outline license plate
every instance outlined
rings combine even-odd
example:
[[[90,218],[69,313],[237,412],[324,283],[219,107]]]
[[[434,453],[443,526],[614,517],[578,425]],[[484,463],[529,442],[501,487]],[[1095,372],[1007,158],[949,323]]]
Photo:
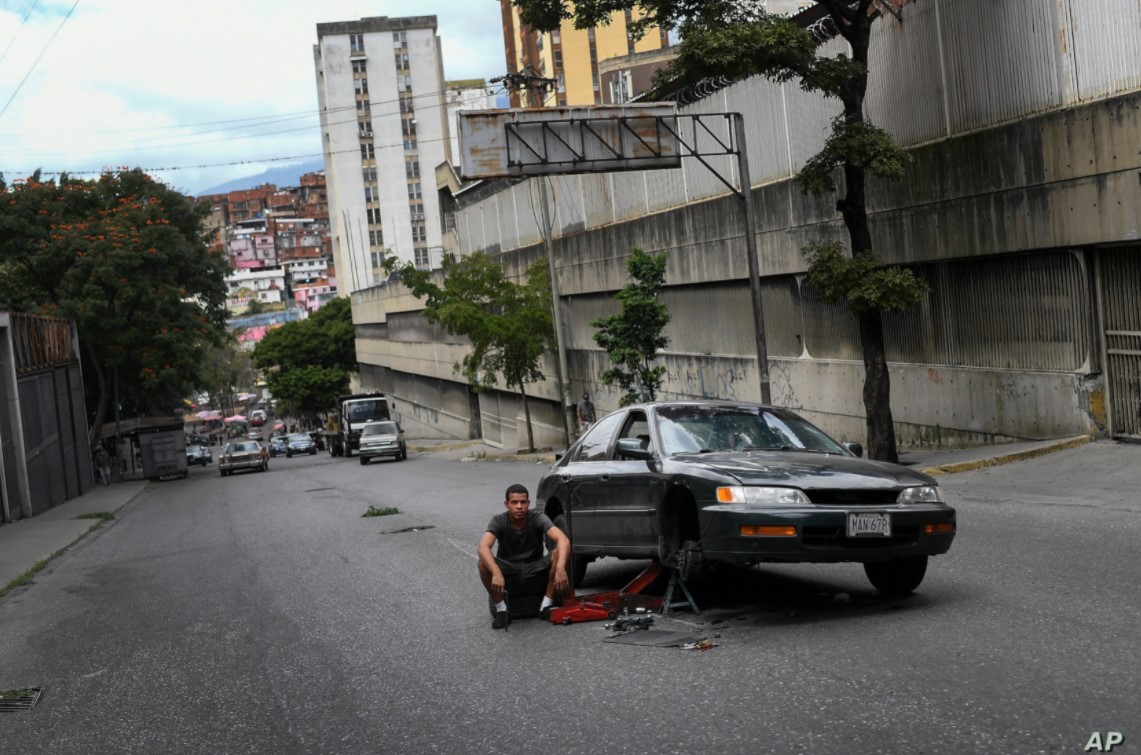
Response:
[[[850,513],[848,516],[847,537],[891,537],[891,524],[890,515],[886,513]]]

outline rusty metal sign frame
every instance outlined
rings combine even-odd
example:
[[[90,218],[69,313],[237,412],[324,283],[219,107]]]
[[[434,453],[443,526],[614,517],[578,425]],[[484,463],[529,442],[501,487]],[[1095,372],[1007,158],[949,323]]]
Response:
[[[540,124],[542,154],[519,135],[519,122],[504,123],[507,146],[507,164],[524,175],[539,176],[554,174],[602,172],[624,169],[653,170],[670,166],[626,165],[630,158],[617,152],[586,124],[590,120],[615,124],[621,134],[634,132],[627,124],[628,120],[654,121],[657,134],[665,131],[684,149],[676,155],[679,166],[681,157],[694,157],[726,186],[743,204],[745,219],[745,241],[755,332],[755,345],[760,375],[761,403],[771,404],[771,392],[761,294],[755,216],[752,200],[743,115],[737,112],[661,116],[651,115],[587,119],[568,118],[524,122],[530,129]],[[578,151],[549,126],[560,123],[568,124],[571,131],[579,123],[579,133],[590,132],[616,157],[602,159],[586,158],[585,144],[580,144]],[[705,158],[734,155],[737,159],[739,189]],[[574,157],[570,160],[549,160],[548,134]],[[512,140],[526,147],[538,162],[525,163],[511,157]],[[551,230],[547,216],[545,182],[540,181],[541,202],[544,210],[545,240],[549,247]],[[555,306],[557,340],[559,344],[561,373],[566,373],[558,310]],[[692,121],[694,137],[691,143],[687,143],[676,123]],[[552,293],[557,302],[559,296],[552,252],[548,249],[552,280]],[[714,141],[713,149],[701,149],[698,143],[699,129]],[[728,125],[727,138],[722,138],[707,124],[714,121]]]

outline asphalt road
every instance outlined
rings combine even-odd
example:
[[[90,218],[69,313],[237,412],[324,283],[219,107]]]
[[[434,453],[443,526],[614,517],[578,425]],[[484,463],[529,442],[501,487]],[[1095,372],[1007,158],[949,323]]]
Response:
[[[690,632],[719,644],[707,652],[601,643],[607,633],[599,622],[557,627],[531,619],[494,633],[475,570],[475,543],[511,481],[534,487],[545,468],[525,463],[464,463],[425,455],[367,466],[326,455],[272,459],[270,472],[219,477],[216,465],[192,469],[187,480],[153,484],[109,525],[57,560],[30,585],[0,600],[0,689],[44,685],[45,697],[33,711],[0,715],[0,749],[5,753],[389,752],[508,753],[867,753],[1082,752],[1092,732],[1122,731],[1126,753],[1141,744],[1137,564],[1141,509],[1135,490],[1141,447],[1099,443],[1037,459],[943,478],[949,499],[959,510],[960,532],[950,554],[934,560],[919,593],[905,600],[884,600],[870,589],[859,565],[773,566],[719,570],[694,587],[703,613],[677,612],[657,627]],[[584,588],[618,588],[646,564],[605,560],[592,566]],[[400,508],[396,516],[361,518],[368,506]]]

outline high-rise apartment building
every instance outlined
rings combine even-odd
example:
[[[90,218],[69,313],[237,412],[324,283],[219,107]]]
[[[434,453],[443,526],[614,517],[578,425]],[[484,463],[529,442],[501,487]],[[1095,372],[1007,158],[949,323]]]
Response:
[[[612,13],[610,24],[586,30],[575,30],[572,20],[564,21],[560,29],[547,33],[540,33],[523,23],[512,0],[500,0],[507,68],[510,73],[530,71],[557,82],[555,89],[541,94],[535,91],[515,91],[510,94],[512,107],[533,107],[598,104],[603,102],[603,92],[598,62],[610,58],[669,47],[668,30],[652,29],[636,42],[629,33],[629,23],[639,15],[637,10]]]
[[[435,167],[446,160],[450,141],[436,16],[400,17],[369,17],[354,21],[318,24],[314,55],[338,293],[345,295],[384,280],[383,261],[387,253],[425,268],[437,265],[441,241]]]

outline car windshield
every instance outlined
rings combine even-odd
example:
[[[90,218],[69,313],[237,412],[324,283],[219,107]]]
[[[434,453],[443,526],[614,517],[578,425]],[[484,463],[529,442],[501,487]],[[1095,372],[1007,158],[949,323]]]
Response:
[[[362,435],[374,435],[397,434],[398,431],[395,422],[378,422],[366,426],[362,431]]]
[[[666,455],[718,451],[770,450],[797,450],[843,454],[844,450],[822,431],[799,417],[780,411],[754,406],[714,406],[687,405],[662,407],[657,411],[658,429]]]
[[[362,422],[388,416],[387,405],[383,399],[360,399],[345,403],[345,412],[350,422]]]
[[[304,433],[296,433],[288,435],[288,440],[291,442],[310,441],[311,439],[309,435]]]
[[[226,453],[256,452],[260,450],[261,446],[256,442],[245,442],[241,443],[234,443],[227,446]]]

